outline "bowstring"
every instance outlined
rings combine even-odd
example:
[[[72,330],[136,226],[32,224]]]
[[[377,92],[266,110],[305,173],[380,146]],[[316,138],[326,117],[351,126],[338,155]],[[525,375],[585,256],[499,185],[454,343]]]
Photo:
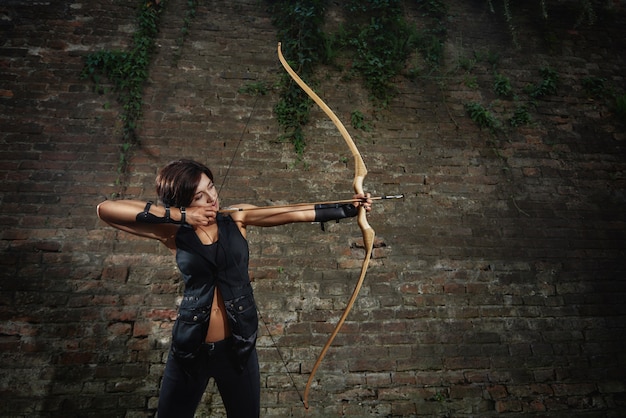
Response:
[[[257,305],[257,310],[259,317],[263,323],[265,327],[267,333],[273,345],[276,350],[283,365],[299,397],[301,402],[304,404],[304,399],[302,394],[298,387],[292,374],[287,366],[287,363],[284,358],[281,351],[280,351],[272,333],[270,332],[268,324],[265,320]]]
[[[304,399],[300,390],[296,383],[292,373],[291,373],[274,337],[270,331],[269,326],[261,312],[257,304],[256,308],[259,317],[264,326],[273,346],[276,350],[281,361],[299,397],[301,402],[304,403]],[[221,196],[221,191],[225,183],[236,157],[244,136],[248,127],[261,94],[257,94],[251,110],[249,114],[228,166],[224,175],[218,191],[218,196]]]
[[[251,110],[249,114],[241,134],[227,168],[222,180],[221,184],[218,190],[218,196],[219,196],[229,174],[231,168],[237,155],[237,153],[250,122],[260,96],[260,94],[257,94]]]

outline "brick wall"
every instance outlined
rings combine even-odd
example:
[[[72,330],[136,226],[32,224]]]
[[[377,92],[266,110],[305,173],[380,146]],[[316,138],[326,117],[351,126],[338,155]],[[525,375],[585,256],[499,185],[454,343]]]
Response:
[[[624,87],[624,12],[621,8],[594,27],[574,29],[571,19],[546,28],[529,24],[533,11],[518,10],[521,50],[512,49],[505,25],[479,2],[451,1],[446,61],[441,73],[429,74],[425,65],[416,80],[399,79],[400,93],[386,110],[374,112],[358,80],[348,81],[332,68],[320,70],[319,93],[345,122],[355,109],[365,113],[374,124],[373,132],[352,131],[370,171],[365,183],[372,194],[406,193],[406,201],[377,204],[369,220],[377,233],[376,249],[359,299],[317,374],[311,394],[309,416],[623,416],[626,412],[625,306],[624,128],[605,99],[589,96],[581,85],[583,77],[602,77],[618,89]],[[117,232],[96,221],[95,205],[122,190],[116,183],[121,131],[114,94],[95,94],[90,83],[79,78],[84,54],[104,48],[123,47],[131,40],[135,1],[37,2],[10,0],[0,5],[0,105],[1,345],[0,412],[1,416],[153,416],[181,284],[172,256],[157,244]],[[262,1],[200,2],[183,47],[177,46],[188,2],[169,0],[144,96],[145,106],[140,132],[141,146],[132,157],[126,197],[154,199],[153,181],[157,168],[173,158],[192,157],[210,165],[220,180],[228,173],[221,192],[223,202],[269,204],[350,197],[352,171],[348,151],[329,120],[318,110],[313,112],[304,164],[298,164],[290,146],[276,141],[280,133],[271,111],[277,95],[254,97],[236,91],[251,81],[275,82],[282,72],[276,56],[276,35]],[[261,317],[262,416],[305,416],[299,395],[320,350],[352,291],[363,255],[358,227],[351,221],[327,225],[326,232],[309,224],[250,230],[251,270]],[[510,77],[517,92],[540,79],[536,71],[547,64],[560,72],[559,94],[538,100],[531,125],[502,132],[495,137],[477,127],[465,114],[464,103],[477,100],[504,116],[516,103],[494,97],[492,68],[487,55],[499,53],[498,71]],[[218,394],[211,383],[198,415],[223,416]],[[458,67],[463,57],[479,57],[469,72]],[[419,22],[420,14],[408,7],[408,15]]]

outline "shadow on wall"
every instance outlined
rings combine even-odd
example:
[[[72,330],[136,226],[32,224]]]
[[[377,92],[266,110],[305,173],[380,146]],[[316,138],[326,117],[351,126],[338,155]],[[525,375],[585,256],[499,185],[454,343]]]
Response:
[[[59,242],[50,241],[28,241],[9,247],[2,255],[4,269],[0,286],[1,307],[0,338],[2,345],[1,365],[3,372],[0,381],[3,401],[0,410],[1,416],[77,416],[101,412],[102,416],[125,416],[126,412],[134,410],[142,414],[155,407],[163,354],[167,349],[168,340],[161,342],[150,337],[153,321],[140,313],[148,296],[131,285],[129,291],[120,291],[119,284],[126,286],[130,269],[126,264],[102,268],[103,260],[96,255],[63,252]],[[171,317],[172,312],[165,312],[161,316]]]

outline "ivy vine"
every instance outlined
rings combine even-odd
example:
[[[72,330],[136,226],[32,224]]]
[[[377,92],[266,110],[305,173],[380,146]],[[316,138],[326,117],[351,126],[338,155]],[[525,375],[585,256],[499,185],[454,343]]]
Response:
[[[602,0],[576,0],[573,5],[562,5],[563,1],[547,0],[536,0],[538,15],[542,21],[547,22],[553,14],[561,17],[566,7],[575,7],[574,11],[577,17],[573,23],[573,27],[578,27],[584,25],[591,25],[595,24],[598,18],[598,13],[602,10],[608,10],[612,7],[612,3]],[[516,3],[509,0],[484,0],[491,13],[497,14],[501,14],[507,24],[513,44],[518,50],[521,46],[518,40],[518,34],[515,22],[515,15],[512,9]],[[551,6],[553,10],[550,10]]]
[[[178,62],[181,56],[184,43],[187,36],[188,35],[192,20],[195,18],[197,10],[198,0],[187,0],[187,8],[183,20],[183,26],[180,31],[180,36],[176,40],[176,44],[177,50],[174,52],[173,57],[172,66],[175,66]]]
[[[442,56],[446,30],[443,22],[448,10],[442,0],[418,0],[418,6],[427,18],[435,22],[420,31],[405,18],[404,2],[397,0],[350,0],[340,3],[343,13],[349,17],[336,33],[327,35],[322,30],[327,4],[327,0],[268,0],[271,14],[286,58],[290,64],[307,83],[315,85],[313,74],[319,64],[331,64],[340,69],[336,61],[340,52],[347,56],[350,66],[349,73],[360,74],[375,106],[385,108],[396,93],[395,79],[405,69],[407,58],[417,50],[431,66],[437,66]],[[303,128],[308,122],[312,101],[287,75],[283,75],[280,85],[280,98],[274,110],[283,132],[282,139],[291,141],[297,154],[301,158],[305,148]],[[359,116],[356,126],[372,126],[362,119],[362,113],[355,111]]]
[[[386,107],[390,99],[396,92],[394,79],[404,67],[415,39],[416,30],[404,18],[404,12],[401,2],[392,0],[350,0],[343,3],[342,7],[350,18],[342,37],[338,38],[339,44],[350,50],[352,57],[352,69],[361,75],[373,101],[382,107]]]
[[[506,126],[514,128],[532,123],[531,110],[535,108],[538,100],[548,96],[557,94],[560,80],[558,72],[550,67],[541,67],[538,72],[541,80],[536,83],[531,83],[525,86],[521,92],[516,92],[512,86],[509,78],[499,72],[495,62],[491,61],[494,71],[493,91],[498,98],[494,103],[504,100],[513,102],[514,108],[505,123],[501,122],[496,112],[490,109],[492,104],[486,107],[479,102],[469,102],[464,105],[467,115],[482,129],[487,129],[494,135],[504,130]],[[464,65],[459,66],[470,73],[471,69]],[[463,62],[467,62],[466,58]]]
[[[278,31],[278,35],[285,58],[294,69],[307,84],[312,84],[312,77],[315,67],[319,64],[326,61],[326,52],[324,46],[326,41],[322,28],[326,6],[326,0],[305,0],[301,1],[279,0],[270,1],[270,13],[273,17],[272,22]],[[288,74],[284,73],[281,78],[280,85],[280,99],[274,109],[279,124],[284,132],[280,139],[292,142],[295,151],[299,158],[304,154],[305,142],[303,127],[308,123],[310,112],[313,102],[303,90],[292,80]]]
[[[133,36],[132,44],[128,50],[102,50],[87,55],[81,75],[83,79],[91,79],[95,84],[95,91],[101,94],[106,92],[106,83],[111,83],[113,91],[118,94],[117,99],[122,106],[121,119],[123,123],[123,140],[118,167],[118,175],[123,176],[127,168],[129,155],[133,147],[140,143],[136,133],[137,124],[141,117],[143,102],[142,98],[144,84],[148,77],[148,72],[152,55],[155,49],[155,39],[158,33],[160,17],[164,8],[166,0],[156,1],[139,0],[138,5],[137,28]]]

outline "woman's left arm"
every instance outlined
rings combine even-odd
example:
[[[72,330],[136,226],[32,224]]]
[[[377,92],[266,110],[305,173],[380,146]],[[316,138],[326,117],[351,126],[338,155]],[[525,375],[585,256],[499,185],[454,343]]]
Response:
[[[273,208],[270,206],[262,208],[244,204],[233,206],[242,210],[230,213],[233,220],[239,223],[240,227],[253,226],[269,227],[299,222],[322,222],[356,216],[359,206],[364,206],[367,211],[371,211],[371,202],[369,194],[357,194],[352,197],[356,202],[338,205],[331,204],[323,205],[306,205],[282,206],[278,208]]]

